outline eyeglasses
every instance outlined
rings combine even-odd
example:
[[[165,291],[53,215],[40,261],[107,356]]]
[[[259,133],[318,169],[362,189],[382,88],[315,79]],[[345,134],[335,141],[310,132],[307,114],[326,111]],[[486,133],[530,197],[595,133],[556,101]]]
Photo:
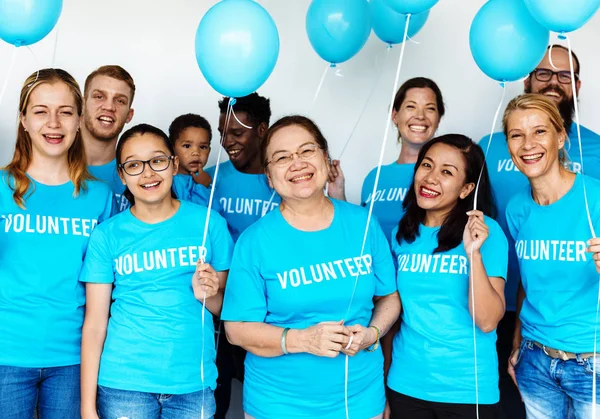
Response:
[[[136,176],[142,174],[144,171],[147,163],[154,172],[158,172],[165,171],[169,167],[171,162],[174,158],[174,156],[156,156],[151,159],[143,161],[141,160],[130,160],[118,165],[120,168],[125,171],[125,173],[131,176]]]
[[[267,165],[272,164],[277,167],[285,167],[291,165],[293,161],[295,155],[297,155],[299,159],[305,161],[309,160],[314,157],[317,152],[320,148],[313,144],[309,144],[299,148],[296,152],[292,153],[288,152],[278,152],[274,154],[271,161],[267,161]]]
[[[571,71],[558,71],[556,72],[549,69],[541,68],[537,68],[531,72],[539,82],[547,82],[551,80],[554,75],[557,75],[557,79],[559,83],[564,84],[568,84],[572,82],[571,75]],[[578,80],[578,75],[575,73],[575,79]]]

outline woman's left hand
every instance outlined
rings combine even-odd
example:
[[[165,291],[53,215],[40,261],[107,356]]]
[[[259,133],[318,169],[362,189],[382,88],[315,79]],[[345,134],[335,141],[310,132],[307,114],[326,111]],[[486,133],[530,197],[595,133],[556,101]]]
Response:
[[[330,164],[329,170],[328,183],[328,195],[333,198],[341,200],[346,200],[345,191],[345,178],[339,160],[333,160]]]
[[[212,266],[199,260],[196,267],[196,270],[192,279],[192,285],[195,298],[200,301],[213,297],[218,293],[219,287],[219,280],[216,272]]]
[[[588,241],[588,245],[587,252],[593,253],[592,254],[592,258],[595,264],[596,269],[600,274],[600,238],[593,238]]]
[[[352,357],[362,350],[371,346],[376,342],[377,338],[377,332],[371,327],[367,328],[357,324],[358,325],[349,326],[348,328],[352,334],[351,339],[346,347],[342,348],[341,352]]]
[[[478,252],[489,235],[489,229],[484,220],[484,215],[481,211],[473,210],[466,213],[468,214],[469,218],[464,230],[463,237],[463,242],[466,253],[470,255],[471,251]]]

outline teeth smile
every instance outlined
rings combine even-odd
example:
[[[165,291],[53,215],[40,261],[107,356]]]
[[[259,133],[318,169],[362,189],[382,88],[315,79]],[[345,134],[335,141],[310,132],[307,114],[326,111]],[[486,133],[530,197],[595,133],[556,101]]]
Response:
[[[425,187],[421,187],[421,193],[431,197],[434,197],[440,195],[440,193],[429,189]]]
[[[409,129],[414,132],[422,132],[426,131],[427,127],[426,126],[418,125],[409,125]]]
[[[309,175],[300,176],[292,178],[291,181],[294,182],[311,179],[313,176],[313,174],[307,174]]]
[[[237,149],[233,150],[229,150],[226,152],[230,155],[235,155],[239,154],[242,150],[240,149]]]
[[[141,184],[142,188],[151,188],[159,185],[160,182],[158,181],[153,183],[142,185]]]
[[[529,155],[525,156],[522,156],[521,158],[526,161],[531,161],[539,159],[544,155],[542,153],[538,153],[538,154]]]
[[[115,121],[111,118],[102,116],[101,117],[97,118],[101,121],[109,123],[113,123]]]
[[[58,134],[46,134],[44,135],[46,138],[53,139],[61,139],[65,136]]]

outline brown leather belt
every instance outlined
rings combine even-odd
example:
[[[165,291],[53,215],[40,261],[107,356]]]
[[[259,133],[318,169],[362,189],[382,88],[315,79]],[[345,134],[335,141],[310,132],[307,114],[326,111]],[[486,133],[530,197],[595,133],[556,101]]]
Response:
[[[576,359],[577,355],[576,353],[553,349],[538,342],[533,342],[536,346],[542,349],[546,355],[552,358],[556,359],[560,359],[564,361]],[[589,352],[591,353],[580,353],[581,359],[587,359],[592,357],[596,354]]]

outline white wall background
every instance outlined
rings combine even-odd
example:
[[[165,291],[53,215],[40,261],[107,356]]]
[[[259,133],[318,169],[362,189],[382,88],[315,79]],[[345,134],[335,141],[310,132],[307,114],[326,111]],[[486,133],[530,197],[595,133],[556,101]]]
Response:
[[[19,91],[25,78],[38,68],[53,66],[66,69],[83,85],[86,75],[102,64],[120,64],[131,73],[136,83],[135,114],[132,124],[144,122],[156,125],[165,130],[173,119],[182,113],[193,112],[203,115],[211,122],[215,138],[218,118],[217,102],[220,97],[203,78],[195,60],[194,41],[197,26],[202,16],[217,1],[213,0],[174,0],[170,1],[124,0],[64,0],[63,12],[57,27],[48,37],[31,47],[32,54],[25,48],[19,48],[4,99],[0,105],[0,165],[5,164],[13,153]],[[273,120],[290,113],[306,114],[316,120],[330,142],[333,158],[337,157],[355,124],[380,71],[379,81],[342,161],[346,175],[349,200],[358,201],[363,177],[377,163],[400,45],[387,52],[385,45],[373,34],[363,49],[353,59],[339,66],[342,77],[329,72],[316,103],[311,103],[326,65],[311,48],[305,30],[305,15],[311,0],[259,0],[277,22],[281,42],[279,59],[272,75],[258,93],[271,98]],[[494,113],[501,96],[501,88],[478,69],[470,54],[468,36],[471,21],[485,0],[441,0],[432,10],[425,26],[415,38],[420,44],[407,43],[400,80],[421,76],[430,77],[440,85],[447,107],[447,112],[438,133],[459,132],[478,140],[490,130]],[[571,42],[582,63],[580,106],[582,124],[600,133],[600,50],[600,12],[584,27],[571,35]],[[5,80],[13,50],[12,46],[0,41],[0,84]],[[394,161],[399,151],[392,128],[386,150],[385,163]],[[514,83],[508,86],[507,99],[522,91],[522,84]],[[215,141],[211,158],[215,159],[218,145]],[[553,33],[551,42],[558,41]]]

